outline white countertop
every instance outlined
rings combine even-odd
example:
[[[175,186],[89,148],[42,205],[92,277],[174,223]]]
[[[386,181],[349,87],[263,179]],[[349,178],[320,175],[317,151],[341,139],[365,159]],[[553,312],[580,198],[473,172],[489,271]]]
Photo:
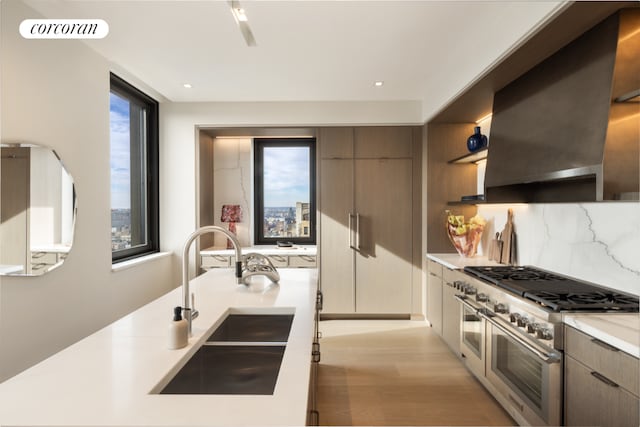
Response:
[[[167,350],[168,330],[174,306],[180,305],[182,289],[178,288],[14,377],[0,384],[0,425],[181,425],[220,425],[231,426],[264,425],[304,425],[307,417],[307,405],[317,274],[315,269],[280,269],[281,285],[274,285],[261,277],[254,277],[250,287],[236,285],[232,272],[226,269],[215,269],[191,281],[191,290],[196,296],[196,307],[201,313],[193,322],[193,335],[185,349]],[[197,350],[224,317],[229,307],[295,309],[295,315],[273,395],[169,395],[149,394],[157,385],[175,374],[185,361]]]
[[[466,266],[474,266],[501,265],[499,262],[491,261],[485,256],[481,256],[477,255],[470,258],[463,257],[456,253],[427,253],[427,258],[439,263],[450,269],[462,269]]]
[[[30,252],[43,252],[64,253],[70,253],[71,245],[59,244],[43,244],[41,245],[35,245],[30,248]]]
[[[269,245],[260,245],[262,246],[242,247],[242,253],[245,254],[253,252],[260,253],[264,255],[300,255],[315,256],[317,253],[317,247],[309,245],[294,245],[293,247],[285,248],[278,248],[277,246]],[[204,249],[200,251],[200,255],[235,255],[235,251],[232,249],[226,249],[222,247],[209,247],[211,248]]]
[[[564,323],[575,328],[604,342],[636,357],[640,359],[640,314],[636,313],[605,313],[599,314],[592,313],[588,314],[568,314],[563,317]]]
[[[23,273],[24,271],[24,266],[22,265],[14,265],[0,264],[0,274],[8,274]]]

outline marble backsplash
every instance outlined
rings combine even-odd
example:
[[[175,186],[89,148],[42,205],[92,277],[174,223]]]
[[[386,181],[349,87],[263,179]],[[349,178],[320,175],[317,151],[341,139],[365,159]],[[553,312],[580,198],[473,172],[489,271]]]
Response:
[[[640,296],[640,202],[602,202],[597,203],[543,204],[486,205],[478,207],[478,213],[488,221],[482,241],[482,249],[486,249],[491,238],[504,227],[508,208],[513,208],[515,229],[517,236],[517,260],[519,265],[532,265]]]

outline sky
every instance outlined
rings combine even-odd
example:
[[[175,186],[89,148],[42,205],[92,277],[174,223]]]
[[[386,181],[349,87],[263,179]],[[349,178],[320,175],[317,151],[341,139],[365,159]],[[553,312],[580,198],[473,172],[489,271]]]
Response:
[[[309,147],[264,147],[264,207],[295,207],[296,202],[309,202],[310,197],[309,168]]]
[[[111,161],[110,165],[111,171],[111,209],[130,209],[130,167],[129,102],[113,93],[110,93],[110,139]]]

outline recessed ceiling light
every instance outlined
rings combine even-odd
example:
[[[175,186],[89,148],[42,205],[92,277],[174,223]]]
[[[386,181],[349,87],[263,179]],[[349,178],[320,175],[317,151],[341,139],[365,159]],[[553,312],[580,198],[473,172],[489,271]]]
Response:
[[[384,81],[375,81],[374,84],[375,87],[382,87],[384,85]]]
[[[184,83],[183,86],[183,87],[188,89],[192,88],[192,85],[188,83]]]

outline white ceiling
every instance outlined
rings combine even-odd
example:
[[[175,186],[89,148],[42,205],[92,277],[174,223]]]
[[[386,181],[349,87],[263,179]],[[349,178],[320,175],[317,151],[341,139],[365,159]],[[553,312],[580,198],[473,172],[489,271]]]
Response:
[[[179,102],[228,101],[378,101],[419,100],[427,111],[436,111],[516,44],[520,42],[559,8],[561,2],[523,1],[241,1],[257,42],[257,47],[246,47],[226,1],[158,1],[26,0],[27,4],[48,18],[99,18],[109,22],[110,32],[106,39],[87,41],[90,46],[171,101]],[[375,79],[386,83],[380,89],[373,86]],[[193,85],[192,90],[182,87],[187,82]]]

